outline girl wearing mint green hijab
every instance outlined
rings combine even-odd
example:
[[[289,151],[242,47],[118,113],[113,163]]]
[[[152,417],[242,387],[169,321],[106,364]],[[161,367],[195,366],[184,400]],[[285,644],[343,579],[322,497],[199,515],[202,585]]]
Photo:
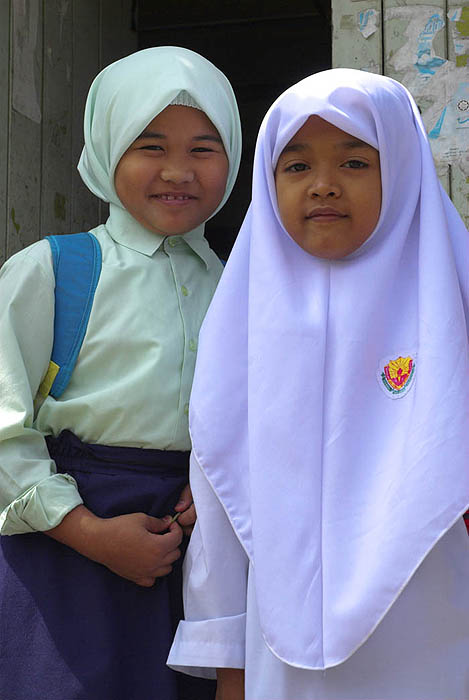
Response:
[[[237,105],[229,82],[211,63],[188,49],[161,47],[138,52],[103,69],[91,86],[85,113],[85,144],[79,165],[81,177],[92,192],[110,205],[109,221],[92,230],[102,254],[102,266],[86,333],[69,385],[57,400],[49,395],[35,411],[34,399],[48,371],[54,334],[55,279],[49,243],[42,240],[9,259],[0,272],[0,297],[8,302],[0,310],[0,633],[0,697],[10,700],[105,700],[210,698],[213,688],[181,678],[165,666],[171,638],[181,614],[180,565],[184,531],[189,532],[195,518],[187,473],[189,451],[188,406],[200,326],[223,268],[204,237],[204,223],[225,204],[236,178],[240,159],[241,135]]]

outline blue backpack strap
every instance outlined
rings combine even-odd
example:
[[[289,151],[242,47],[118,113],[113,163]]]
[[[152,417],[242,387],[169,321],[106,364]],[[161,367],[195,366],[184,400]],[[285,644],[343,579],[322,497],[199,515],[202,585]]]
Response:
[[[78,233],[69,235],[46,236],[51,248],[56,283],[55,294],[54,341],[49,368],[39,389],[39,393],[43,398],[49,394],[56,398],[60,397],[68,384],[79,354],[86,331],[96,289],[101,271],[102,259],[100,244],[92,233]]]

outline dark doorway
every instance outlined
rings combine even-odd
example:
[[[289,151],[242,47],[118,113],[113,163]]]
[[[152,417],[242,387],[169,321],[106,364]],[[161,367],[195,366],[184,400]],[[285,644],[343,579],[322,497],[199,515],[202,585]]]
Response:
[[[209,59],[229,77],[238,99],[243,127],[243,156],[239,177],[232,196],[221,212],[207,225],[206,234],[212,246],[220,256],[226,258],[230,251],[250,200],[252,163],[257,132],[265,112],[277,96],[289,86],[308,75],[331,67],[331,37],[330,4],[328,0],[271,0],[267,2],[254,2],[247,0],[181,0],[166,2],[159,0],[137,0],[135,7],[135,19],[140,48],[165,45],[178,45],[197,51]]]

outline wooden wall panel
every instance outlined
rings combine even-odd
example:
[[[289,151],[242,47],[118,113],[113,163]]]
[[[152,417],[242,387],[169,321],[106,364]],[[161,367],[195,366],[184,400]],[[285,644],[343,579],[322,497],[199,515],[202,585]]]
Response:
[[[0,4],[0,120],[4,126],[0,132],[0,262],[10,255],[49,233],[59,233],[90,229],[106,217],[106,210],[82,183],[76,169],[83,142],[82,121],[86,94],[93,78],[104,65],[137,49],[137,34],[132,29],[132,0],[3,0]]]
[[[71,231],[85,231],[95,226],[99,221],[99,201],[86,187],[82,181],[77,170],[77,166],[83,145],[83,116],[86,96],[92,81],[100,69],[101,17],[100,3],[95,0],[76,0],[73,4],[73,34],[72,38],[73,52],[72,109],[71,128],[71,158],[69,176],[71,180]]]
[[[137,50],[137,36],[136,32],[131,30],[132,4],[132,0],[100,0],[101,4],[101,39],[100,62],[103,67]],[[108,205],[100,200],[99,205],[99,215],[100,221],[105,221],[108,215]]]
[[[72,9],[69,0],[49,0],[44,5],[44,59],[43,72],[42,167],[41,198],[41,216],[40,235],[70,231],[71,207],[71,180],[70,176],[71,158],[72,88],[73,73],[72,68],[72,44],[70,40],[72,33]]]
[[[42,99],[43,41],[42,4],[41,0],[13,0],[12,5],[12,58],[11,103],[8,164],[9,173],[7,206],[8,214],[6,252],[8,256],[38,239],[40,229],[42,130]]]
[[[10,1],[0,2],[0,123],[2,127],[0,131],[0,265],[4,262],[7,238],[6,234],[8,217],[7,208],[8,186],[8,146],[9,124],[9,94],[10,72],[10,33],[11,29],[10,16]]]

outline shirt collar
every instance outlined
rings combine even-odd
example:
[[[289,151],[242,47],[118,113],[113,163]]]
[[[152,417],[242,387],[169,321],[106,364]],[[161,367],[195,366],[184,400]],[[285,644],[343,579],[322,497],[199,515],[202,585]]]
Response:
[[[204,235],[205,223],[195,229],[181,236],[181,238],[202,260],[205,264],[206,268],[210,269],[214,254],[209,245]]]
[[[110,214],[105,226],[108,233],[115,242],[130,249],[151,257],[162,245],[166,237],[149,231],[133,218],[127,210],[110,202]],[[209,270],[212,252],[207,241],[204,236],[204,223],[195,229],[179,237],[200,257]]]

